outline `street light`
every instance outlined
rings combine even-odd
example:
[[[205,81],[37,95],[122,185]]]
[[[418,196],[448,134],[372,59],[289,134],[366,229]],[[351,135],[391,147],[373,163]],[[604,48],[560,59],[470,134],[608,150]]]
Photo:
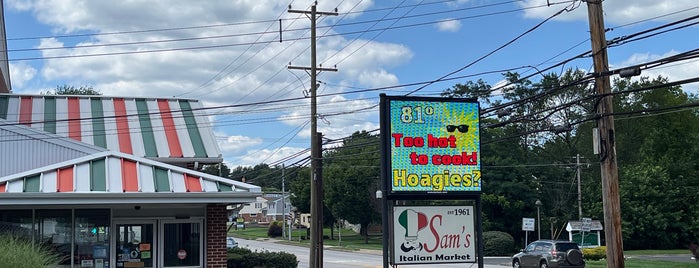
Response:
[[[541,239],[540,224],[540,207],[542,206],[542,202],[541,201],[537,199],[535,203],[535,204],[537,208],[537,223],[538,239]]]

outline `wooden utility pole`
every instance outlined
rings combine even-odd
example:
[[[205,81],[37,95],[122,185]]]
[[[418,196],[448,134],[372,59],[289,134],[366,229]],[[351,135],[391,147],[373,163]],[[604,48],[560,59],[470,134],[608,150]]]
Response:
[[[605,33],[602,4],[603,0],[586,0],[587,4],[592,51],[594,65],[596,93],[601,96],[597,108],[597,124],[600,148],[601,175],[603,199],[605,240],[607,249],[606,254],[608,267],[619,268],[624,268],[623,247],[621,225],[621,216],[618,175],[618,170],[616,156],[615,138],[612,101],[610,79],[608,75],[602,75],[608,71],[607,43]]]
[[[577,187],[577,191],[578,197],[577,195],[579,220],[582,220],[583,216],[582,207],[581,184],[581,171],[580,158],[580,154],[576,154],[576,167]]]
[[[311,11],[299,10],[288,10],[289,13],[296,13],[305,14],[310,18],[311,24],[311,67],[300,67],[288,66],[289,69],[300,69],[310,71],[311,83],[311,148],[311,179],[310,177],[311,193],[310,207],[311,213],[311,227],[310,263],[309,267],[314,268],[323,267],[323,262],[322,260],[323,254],[323,204],[322,173],[321,154],[322,149],[321,134],[317,132],[317,120],[316,101],[317,81],[316,77],[318,71],[338,71],[334,68],[317,68],[316,55],[316,20],[318,15],[337,15],[337,12],[317,12],[315,3],[311,8]]]

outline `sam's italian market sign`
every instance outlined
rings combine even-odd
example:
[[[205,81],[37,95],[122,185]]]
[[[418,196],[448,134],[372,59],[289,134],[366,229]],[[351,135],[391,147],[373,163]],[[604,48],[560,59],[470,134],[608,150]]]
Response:
[[[477,263],[476,252],[474,217],[474,208],[470,206],[398,206],[393,208],[393,219],[392,264],[421,264],[444,263]]]

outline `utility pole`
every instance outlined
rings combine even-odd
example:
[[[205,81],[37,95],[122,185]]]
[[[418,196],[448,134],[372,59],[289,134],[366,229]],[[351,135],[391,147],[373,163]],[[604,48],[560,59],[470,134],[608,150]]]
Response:
[[[582,207],[581,186],[581,179],[580,181],[581,175],[580,154],[576,154],[576,170],[577,182],[577,186],[578,198],[577,196],[578,204],[579,220],[582,220],[583,215],[582,212]]]
[[[287,215],[288,215],[286,211],[287,205],[286,201],[285,184],[285,173],[284,165],[282,162],[282,202],[283,206],[282,211],[282,220],[283,224],[282,229],[282,238],[285,238],[286,227]],[[291,233],[289,231],[289,237]]]
[[[310,268],[316,268],[323,267],[322,257],[323,253],[322,221],[323,205],[322,173],[321,154],[322,148],[321,134],[317,132],[317,120],[316,101],[317,81],[316,77],[318,71],[338,71],[334,68],[318,68],[316,60],[316,22],[317,16],[328,15],[338,15],[338,12],[318,12],[315,4],[311,6],[311,11],[289,9],[288,13],[298,13],[307,15],[311,22],[311,67],[302,67],[288,66],[289,69],[298,69],[310,71],[311,83],[311,148],[311,202],[310,200],[311,221]]]
[[[587,4],[593,61],[594,65],[596,94],[601,97],[597,107],[597,126],[599,133],[601,173],[604,213],[604,226],[606,246],[607,267],[618,268],[624,268],[623,247],[621,224],[621,215],[619,191],[618,172],[616,152],[611,90],[611,85],[609,76],[603,74],[608,71],[607,43],[605,33],[602,4],[603,0],[586,0]]]

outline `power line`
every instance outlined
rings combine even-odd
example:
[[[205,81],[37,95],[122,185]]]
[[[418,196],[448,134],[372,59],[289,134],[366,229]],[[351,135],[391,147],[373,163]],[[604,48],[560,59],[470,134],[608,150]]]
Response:
[[[521,34],[502,45],[477,59],[462,67],[444,75],[437,79],[433,80],[434,82],[429,83],[405,94],[406,96],[416,92],[422,89],[427,86],[446,78],[463,70],[470,67],[475,64],[488,57],[500,50],[503,49],[516,41],[522,37],[532,32],[539,27],[548,21],[568,10],[569,7],[565,7],[567,8],[562,9],[533,27]],[[573,0],[573,5],[575,2]]]
[[[196,50],[233,47],[251,45],[259,45],[277,42],[277,40],[269,40],[265,41],[246,42],[236,43],[194,46],[173,48],[115,52],[69,55],[38,57],[12,58],[7,61],[23,61],[87,57],[113,56],[118,55],[153,53],[167,52],[189,50]],[[340,36],[366,33],[371,32],[401,29],[440,23],[440,21],[429,21],[427,22],[415,23],[411,24],[374,29],[324,35],[318,38],[327,37]],[[456,18],[452,20],[460,20],[471,19],[488,16],[499,15],[535,8],[540,8],[547,7],[547,5],[541,5],[532,7],[522,8],[484,14]],[[202,39],[212,39],[228,37],[233,37],[233,35],[222,35],[224,36],[201,37],[185,38],[180,40],[176,39],[151,41],[135,42],[132,44],[143,44],[163,42],[186,41],[189,39],[193,40]],[[70,47],[40,48],[24,49],[20,51],[30,51],[37,50],[83,48],[126,45],[128,43],[111,43],[113,44],[93,45]],[[578,0],[562,1],[553,4],[560,4],[578,1]],[[310,38],[294,38],[292,39],[286,39],[292,41],[305,40]],[[303,31],[308,29],[292,29],[288,31]],[[434,15],[434,12],[429,14],[421,14],[420,16]],[[396,20],[401,18],[388,18],[385,20]],[[254,34],[267,34],[266,31],[261,33],[251,33]],[[442,12],[452,12],[451,10]],[[277,32],[268,32],[271,34]]]

